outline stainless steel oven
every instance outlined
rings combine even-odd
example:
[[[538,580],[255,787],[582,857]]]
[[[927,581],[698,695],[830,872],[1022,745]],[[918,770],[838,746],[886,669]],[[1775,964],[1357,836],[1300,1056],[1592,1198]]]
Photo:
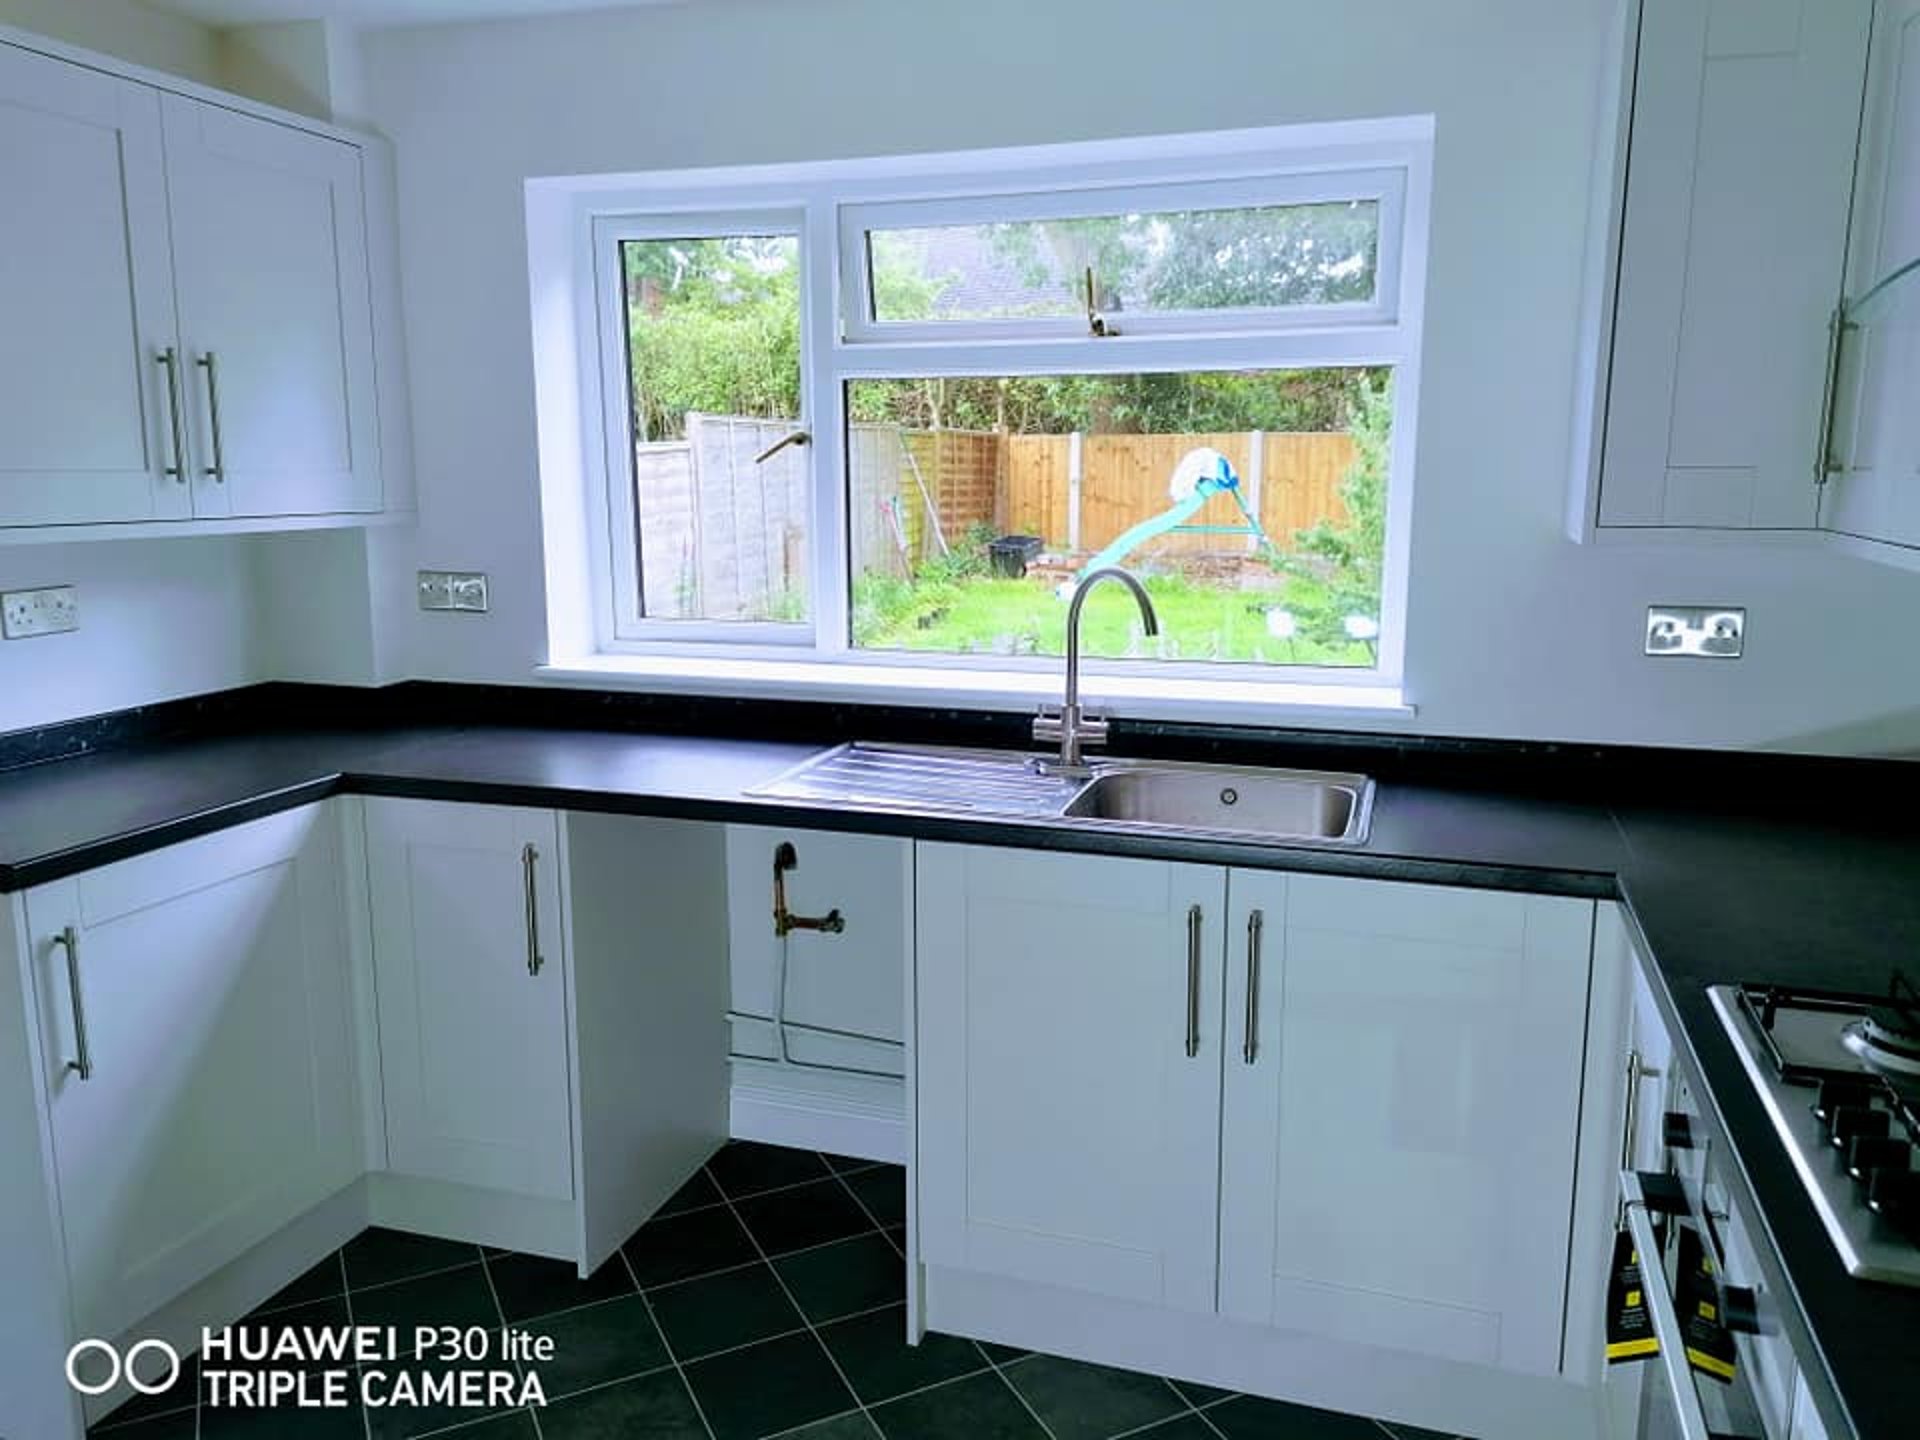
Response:
[[[1630,1140],[1620,1184],[1620,1213],[1639,1258],[1645,1309],[1658,1345],[1657,1356],[1611,1367],[1613,1414],[1628,1421],[1623,1433],[1641,1440],[1788,1440],[1795,1383],[1794,1355],[1781,1330],[1749,1239],[1751,1231],[1720,1182],[1720,1163],[1701,1125],[1690,1089],[1668,1066],[1658,1133],[1636,1147]],[[1730,1354],[1715,1355],[1701,1337],[1719,1326],[1729,1335]]]

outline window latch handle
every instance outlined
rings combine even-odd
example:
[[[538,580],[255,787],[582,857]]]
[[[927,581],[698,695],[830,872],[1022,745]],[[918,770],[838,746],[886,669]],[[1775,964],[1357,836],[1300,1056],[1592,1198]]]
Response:
[[[1109,327],[1106,319],[1096,307],[1095,277],[1093,267],[1088,266],[1085,271],[1085,303],[1090,334],[1096,337],[1105,338],[1118,333]]]
[[[794,429],[757,454],[754,458],[755,465],[763,464],[789,446],[809,444],[811,440],[810,430],[802,429]]]

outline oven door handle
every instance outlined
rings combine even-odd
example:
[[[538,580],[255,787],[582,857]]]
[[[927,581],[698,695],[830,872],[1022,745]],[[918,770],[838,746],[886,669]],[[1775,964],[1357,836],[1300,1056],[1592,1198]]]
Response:
[[[1667,1380],[1683,1440],[1712,1440],[1692,1375],[1681,1322],[1667,1286],[1660,1245],[1654,1231],[1651,1212],[1638,1174],[1628,1169],[1620,1177],[1626,1223],[1640,1261],[1642,1289],[1659,1350],[1659,1358]]]

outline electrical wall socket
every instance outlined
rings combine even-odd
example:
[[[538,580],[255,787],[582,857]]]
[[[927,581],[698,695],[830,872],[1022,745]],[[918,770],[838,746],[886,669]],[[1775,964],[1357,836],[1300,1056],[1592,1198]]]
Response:
[[[418,572],[417,583],[420,608],[424,610],[481,613],[489,610],[488,582],[486,574],[481,572],[423,571]]]
[[[1746,615],[1744,607],[1655,605],[1648,608],[1644,652],[1650,656],[1682,656],[1706,658],[1739,658],[1743,652]]]
[[[78,629],[77,596],[73,586],[59,586],[0,594],[0,632],[7,640],[70,632]]]

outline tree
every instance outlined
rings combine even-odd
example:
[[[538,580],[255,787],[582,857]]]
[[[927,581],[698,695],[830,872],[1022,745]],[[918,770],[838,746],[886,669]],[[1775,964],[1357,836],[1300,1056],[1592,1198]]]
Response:
[[[1391,380],[1385,374],[1365,380],[1358,389],[1350,430],[1355,444],[1355,461],[1339,487],[1346,513],[1342,522],[1324,521],[1296,533],[1296,542],[1303,553],[1315,556],[1331,567],[1330,598],[1337,618],[1355,614],[1378,618],[1383,564],[1392,415]]]

